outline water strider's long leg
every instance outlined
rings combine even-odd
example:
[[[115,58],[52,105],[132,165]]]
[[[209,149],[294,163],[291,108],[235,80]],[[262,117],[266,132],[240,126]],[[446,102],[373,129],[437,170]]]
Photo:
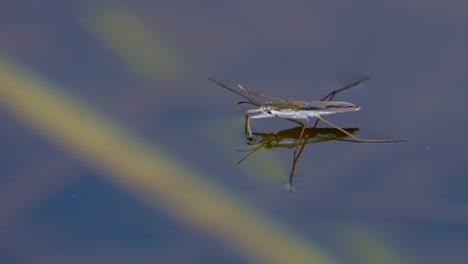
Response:
[[[250,119],[248,115],[245,115],[246,119],[247,129],[249,135],[248,139],[251,140],[253,139],[253,136],[251,130],[250,123]]]
[[[305,138],[304,136],[304,142],[301,146],[300,150],[299,151],[296,155],[293,155],[293,161],[291,169],[289,176],[289,189],[291,193],[294,191],[294,188],[292,183],[296,165],[307,143],[308,137],[307,135]],[[299,144],[299,141],[298,142]]]
[[[332,101],[335,95],[343,91],[351,88],[356,86],[361,83],[371,78],[369,77],[371,76],[367,76],[365,77],[347,85],[339,89],[333,91],[328,94],[319,101],[323,101],[328,99],[328,101]],[[318,123],[321,120],[317,119],[314,124],[314,127],[316,127]]]
[[[304,119],[305,121],[298,140],[293,153],[294,159],[296,156],[296,154],[301,141],[305,130],[308,125],[309,120],[306,116]]]
[[[380,143],[399,142],[404,142],[408,140],[376,140],[360,139],[350,133],[328,121],[322,118],[321,116],[317,115],[316,117],[322,121],[337,129],[346,134],[352,138],[357,142],[368,143]]]
[[[277,115],[262,112],[260,109],[249,109],[251,110],[247,110],[244,115],[246,118],[246,123],[247,131],[249,135],[249,138],[247,139],[251,140],[253,139],[253,135],[251,131],[250,124],[250,119],[261,118],[269,118],[274,117]]]
[[[330,97],[329,101],[331,101],[336,94],[343,91],[351,88],[356,86],[361,83],[371,78],[369,77],[371,76],[367,76],[365,77],[360,79],[341,88],[333,91],[328,94],[319,101],[323,101],[327,99]]]
[[[244,132],[245,134],[249,134],[249,138],[251,133],[250,130],[249,118],[246,114],[245,116]]]
[[[293,163],[289,177],[289,184],[290,192],[292,193],[294,189],[293,190],[292,181],[293,177],[297,160],[300,155],[297,155],[298,148],[303,137],[305,130],[308,125],[309,120],[306,116],[304,119],[305,121],[302,128],[300,135],[297,141],[296,145],[294,149],[293,156]],[[303,145],[300,152],[301,153],[304,148],[305,145]]]
[[[243,97],[248,100],[248,103],[252,104],[258,107],[261,106],[261,103],[256,100],[250,96],[249,97],[249,92],[245,90],[240,86],[241,89],[235,89],[224,84],[218,81],[213,78],[207,78],[211,81],[226,89],[235,93]]]
[[[294,190],[292,183],[293,178],[297,161],[298,161],[307,143],[307,138],[305,138],[300,150],[299,151],[296,155],[296,151],[294,152],[293,157],[293,164],[290,173],[289,178],[289,182],[290,192],[293,192]],[[316,123],[314,124],[313,129],[316,129],[317,128],[318,118]],[[295,122],[299,122],[297,121],[292,119],[288,119]],[[305,129],[303,129],[303,132],[305,132]],[[300,141],[298,141],[298,144],[300,144]]]

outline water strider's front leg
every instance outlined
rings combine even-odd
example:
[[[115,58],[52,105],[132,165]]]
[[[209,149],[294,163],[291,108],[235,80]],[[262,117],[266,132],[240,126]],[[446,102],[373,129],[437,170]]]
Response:
[[[260,109],[250,109],[252,110],[247,110],[244,115],[246,118],[246,126],[247,132],[249,136],[248,139],[252,141],[253,137],[250,126],[250,119],[253,118],[257,119],[262,118],[269,118],[274,117],[277,115],[262,112]]]

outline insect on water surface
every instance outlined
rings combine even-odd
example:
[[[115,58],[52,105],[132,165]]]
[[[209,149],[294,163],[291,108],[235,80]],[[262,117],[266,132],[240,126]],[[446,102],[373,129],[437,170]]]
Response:
[[[239,103],[245,103],[253,105],[257,107],[256,109],[250,109],[245,112],[246,122],[246,129],[249,136],[248,140],[253,140],[253,136],[250,125],[250,119],[254,119],[278,117],[288,119],[295,122],[295,120],[303,120],[302,128],[294,150],[294,161],[297,160],[296,154],[306,128],[309,122],[309,118],[317,118],[316,127],[318,120],[322,121],[349,136],[354,142],[363,143],[379,143],[402,142],[407,141],[404,139],[361,139],[338,126],[324,119],[322,116],[327,115],[357,111],[362,108],[348,102],[336,101],[332,101],[333,97],[338,93],[353,87],[369,79],[371,77],[365,77],[337,90],[334,90],[319,101],[301,101],[289,99],[283,99],[262,93],[249,91],[238,85],[237,89],[226,85],[210,77],[209,80],[228,90],[233,92],[248,100]],[[257,96],[267,98],[273,100],[264,103],[260,103],[251,96]],[[290,175],[291,182],[294,171],[294,165]]]
[[[342,88],[331,92],[320,101],[300,101],[289,99],[283,99],[261,93],[248,91],[238,84],[239,89],[232,88],[210,77],[209,80],[243,97],[249,101],[239,103],[247,103],[258,107],[258,109],[253,109],[247,110],[245,114],[249,139],[253,138],[250,126],[250,119],[268,118],[277,117],[304,121],[303,128],[299,140],[300,141],[304,131],[308,124],[310,118],[316,118],[348,135],[357,142],[383,143],[396,142],[402,142],[407,140],[396,139],[398,140],[388,140],[360,139],[344,130],[338,126],[324,119],[322,116],[341,113],[358,111],[362,108],[351,103],[338,101],[324,101],[329,98],[332,99],[335,94],[355,86],[369,79],[371,77],[365,77]],[[251,95],[263,97],[271,99],[276,101],[269,101],[263,104],[254,99]]]

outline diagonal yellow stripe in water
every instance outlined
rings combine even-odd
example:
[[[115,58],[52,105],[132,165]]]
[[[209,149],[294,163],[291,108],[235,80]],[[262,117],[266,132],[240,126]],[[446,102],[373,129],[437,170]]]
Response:
[[[89,163],[102,170],[108,179],[118,184],[150,205],[161,209],[183,223],[216,237],[227,245],[255,263],[334,263],[328,255],[315,245],[301,239],[251,206],[219,185],[208,181],[173,158],[168,157],[162,150],[133,136],[123,128],[76,98],[66,94],[57,87],[27,71],[4,58],[0,57],[0,104],[28,126],[73,155]],[[86,112],[86,116],[82,117],[80,112]]]

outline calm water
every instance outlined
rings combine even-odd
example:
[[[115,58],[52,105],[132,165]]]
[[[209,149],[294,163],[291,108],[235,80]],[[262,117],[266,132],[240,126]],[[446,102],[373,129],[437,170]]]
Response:
[[[52,3],[2,3],[0,10],[0,53],[37,75],[102,112],[148,145],[162,150],[165,156],[208,181],[222,186],[222,190],[240,199],[257,212],[301,239],[314,244],[341,263],[463,263],[468,262],[468,210],[466,150],[468,75],[467,3],[456,1],[433,3],[418,1],[385,2],[347,1],[324,2],[296,1],[285,3],[266,1],[167,3],[147,1],[133,1],[124,6],[98,5],[83,1],[78,5]],[[1,128],[0,169],[0,263],[220,263],[254,263],[250,253],[229,240],[230,235],[214,235],[209,229],[171,212],[173,204],[163,196],[151,206],[133,189],[110,180],[97,163],[75,154],[39,131],[9,107],[4,97],[0,111]],[[407,143],[361,144],[332,140],[307,144],[297,164],[294,182],[295,192],[291,195],[286,187],[292,160],[292,148],[261,148],[238,165],[240,160],[258,145],[246,145],[243,114],[251,106],[237,103],[243,99],[207,81],[210,76],[233,86],[241,83],[246,89],[299,100],[318,100],[329,92],[367,75],[373,77],[359,86],[338,95],[335,100],[351,102],[362,107],[360,112],[331,116],[326,119],[366,139],[408,139]],[[276,118],[251,121],[254,133],[277,134],[298,125]],[[133,38],[133,27],[145,27],[153,42]],[[91,118],[94,110],[77,109],[76,123]],[[322,130],[322,137],[329,137],[330,130]],[[48,124],[46,117],[38,123]]]

